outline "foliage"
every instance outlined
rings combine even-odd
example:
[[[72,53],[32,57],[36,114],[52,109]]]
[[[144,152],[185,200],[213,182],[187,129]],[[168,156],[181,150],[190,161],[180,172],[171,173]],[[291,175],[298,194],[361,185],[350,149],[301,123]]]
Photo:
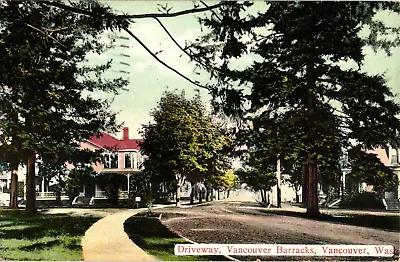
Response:
[[[206,113],[205,109],[201,102],[199,94],[192,99],[187,99],[184,93],[178,94],[166,91],[158,104],[157,108],[152,111],[150,115],[154,118],[154,122],[143,126],[141,133],[145,141],[141,143],[141,153],[149,157],[144,162],[145,169],[155,176],[160,176],[154,180],[169,182],[173,180],[182,185],[195,171],[200,177],[206,169],[204,161],[210,158],[210,153],[207,149],[210,133],[210,120]],[[194,180],[193,176],[189,179]]]
[[[87,164],[94,163],[101,160],[101,151],[93,151],[77,148],[73,145],[64,145],[60,143],[56,146],[65,148],[58,150],[60,154],[54,155],[50,153],[41,155],[41,160],[39,164],[40,168],[39,175],[48,179],[55,179],[57,183],[56,187],[57,193],[65,190],[70,198],[78,196],[83,185],[89,181],[94,171],[92,167]],[[67,163],[71,164],[67,167]]]
[[[382,198],[375,192],[361,192],[363,193],[359,193],[349,196],[350,197],[344,199],[340,204],[342,207],[351,208],[371,208],[384,209],[384,204],[383,206]]]
[[[351,168],[351,172],[346,176],[355,181],[359,183],[364,182],[369,185],[373,185],[376,192],[381,192],[386,189],[392,188],[395,183],[395,179],[397,176],[391,168],[383,164],[380,160],[376,155],[377,154],[367,153],[363,151],[358,148],[353,148],[349,153],[349,161]]]
[[[0,5],[0,77],[0,115],[2,122],[2,131],[6,137],[12,137],[12,143],[6,148],[15,153],[14,160],[20,162],[35,154],[53,156],[64,155],[66,150],[79,147],[79,143],[85,140],[102,130],[115,131],[119,128],[116,124],[115,113],[109,111],[109,101],[88,96],[87,92],[103,91],[116,93],[128,83],[123,78],[107,79],[102,74],[111,68],[111,61],[101,65],[89,66],[84,64],[88,61],[86,56],[89,52],[100,54],[109,46],[101,39],[101,35],[105,30],[116,26],[100,18],[96,19],[46,5],[38,1],[17,2],[11,1],[3,1]],[[82,1],[71,4],[77,8],[95,7],[97,4]],[[34,179],[34,175],[27,174]],[[29,188],[33,193],[34,189]]]
[[[391,3],[373,2],[266,2],[265,8],[255,15],[245,14],[246,8],[252,4],[232,2],[211,16],[199,19],[200,23],[211,30],[196,42],[189,45],[193,60],[198,62],[198,66],[208,71],[219,84],[213,88],[214,105],[217,110],[223,110],[226,114],[246,120],[250,117],[259,121],[262,128],[268,156],[272,157],[279,154],[282,158],[292,158],[301,164],[310,166],[308,175],[313,176],[318,165],[323,178],[331,173],[322,170],[334,170],[332,177],[325,178],[329,181],[336,181],[339,173],[339,160],[343,148],[351,148],[350,139],[365,150],[389,144],[395,148],[400,146],[399,132],[400,122],[397,116],[400,112],[400,105],[393,100],[394,96],[387,85],[383,75],[371,75],[360,70],[364,60],[363,48],[368,45],[376,49],[383,48],[389,55],[391,48],[400,44],[399,28],[388,26],[375,19],[375,14],[381,10],[392,10],[399,13],[399,9]],[[249,58],[253,60],[251,65],[237,66],[238,58]],[[351,62],[359,67],[346,69],[341,66],[341,62]],[[369,36],[363,37],[360,33],[367,25],[370,29]],[[315,202],[311,200],[313,213],[318,210]],[[310,189],[311,196],[315,201],[317,192]],[[315,185],[318,179],[312,178]]]
[[[78,196],[81,191],[83,186],[88,182],[89,182],[92,177],[94,173],[93,167],[89,166],[85,166],[87,167],[77,167],[70,170],[69,169],[68,176],[65,182],[65,190],[67,194],[70,198]]]
[[[207,148],[205,149],[209,152],[210,156],[208,159],[205,159],[205,163],[206,169],[203,173],[203,177],[202,181],[206,184],[211,185],[212,187],[221,189],[223,188],[228,189],[233,189],[236,185],[236,177],[230,169],[232,165],[232,159],[234,152],[235,141],[232,135],[232,131],[228,129],[221,123],[216,122],[212,122],[211,127],[209,139]]]
[[[251,189],[255,191],[264,190],[270,190],[276,183],[276,175],[275,173],[271,171],[269,172],[264,170],[248,169],[240,169],[236,171],[236,173],[242,183],[246,183]]]
[[[13,129],[20,131],[18,136],[23,140],[22,149],[43,152],[53,152],[59,143],[69,145],[73,142],[77,143],[92,136],[100,128],[115,128],[115,114],[107,111],[108,102],[88,96],[82,96],[83,92],[100,90],[108,92],[116,92],[128,83],[121,78],[108,80],[102,78],[102,73],[110,68],[111,63],[90,67],[81,65],[86,59],[86,54],[90,52],[100,53],[105,50],[107,44],[100,42],[100,33],[106,29],[105,25],[100,24],[95,27],[90,26],[86,17],[44,6],[34,2],[27,2],[23,4],[12,2],[5,2],[0,10],[3,14],[1,22],[3,27],[1,38],[2,52],[0,58],[2,63],[1,72],[3,76],[2,81],[2,102],[10,111],[4,110],[5,118],[10,114],[3,131],[6,135]],[[15,112],[22,116],[17,123],[11,121],[11,115]],[[39,32],[43,30],[53,33],[46,34]],[[76,6],[85,6],[83,2]]]
[[[232,170],[228,170],[222,175],[216,176],[212,176],[211,180],[213,181],[214,188],[222,190],[233,190],[237,188],[239,184],[238,177]]]
[[[120,186],[123,182],[121,181],[127,178],[125,176],[120,174],[111,173],[105,175],[99,176],[97,177],[98,181],[104,185],[105,194],[110,204],[117,206],[118,204],[120,190]]]
[[[259,124],[261,123],[255,121],[256,124],[246,130],[242,130],[238,135],[238,143],[241,145],[245,145],[247,149],[239,152],[240,155],[243,161],[243,168],[236,171],[236,173],[242,183],[246,183],[253,191],[266,190],[270,190],[276,183],[276,165],[277,159],[270,140],[266,139],[266,134],[270,129],[264,130]]]
[[[147,204],[153,203],[155,199],[155,192],[152,191],[151,184],[151,175],[147,170],[144,170],[144,171],[136,174],[130,177],[130,198],[133,199],[137,196],[140,196],[142,201]]]

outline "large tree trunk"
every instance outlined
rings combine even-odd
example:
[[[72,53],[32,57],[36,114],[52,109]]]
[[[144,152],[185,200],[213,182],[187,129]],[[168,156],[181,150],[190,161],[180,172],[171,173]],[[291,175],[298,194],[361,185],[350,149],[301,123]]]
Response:
[[[302,193],[302,204],[301,206],[305,208],[307,207],[308,191],[308,179],[307,164],[305,164],[303,165],[302,174],[303,178]]]
[[[220,200],[220,189],[217,189],[217,199]]]
[[[10,208],[14,209],[18,209],[18,164],[15,165],[11,167],[12,172],[11,179],[11,183],[10,200]]]
[[[36,193],[35,172],[35,158],[36,158],[34,153],[32,153],[28,156],[27,162],[27,166],[26,187],[26,212],[32,214],[37,212],[36,201]]]
[[[308,184],[307,205],[307,214],[312,216],[316,216],[320,214],[319,212],[318,195],[318,190],[317,185],[318,187],[317,172],[317,165],[314,163],[309,163],[307,168],[308,174]]]
[[[10,167],[12,172],[11,176],[10,207],[13,209],[18,209],[18,171],[19,163],[20,159],[16,160],[16,156],[14,154],[12,161],[10,161]],[[19,148],[21,147],[20,142],[21,142],[17,137],[17,132],[14,128],[10,136],[13,138],[12,143],[13,146]],[[17,113],[13,113],[12,115],[11,113],[11,118],[14,123],[18,123],[18,115]]]
[[[318,113],[316,91],[316,84],[315,63],[317,56],[314,52],[315,50],[311,49],[309,56],[309,61],[307,61],[305,78],[307,83],[306,85],[308,93],[305,97],[304,103],[306,111],[307,119],[306,117],[307,141],[308,145],[313,145],[317,139],[315,131],[315,122],[319,114]],[[317,162],[314,155],[308,155],[306,162],[305,172],[307,173],[308,180],[306,184],[308,185],[307,192],[307,214],[313,216],[319,215],[318,194],[317,185],[318,187],[317,166]],[[315,148],[311,147],[311,152],[306,152],[309,154],[315,153]],[[313,27],[312,23],[310,26]]]
[[[214,201],[214,196],[215,198],[214,193],[214,189],[211,185],[210,190],[210,201]]]

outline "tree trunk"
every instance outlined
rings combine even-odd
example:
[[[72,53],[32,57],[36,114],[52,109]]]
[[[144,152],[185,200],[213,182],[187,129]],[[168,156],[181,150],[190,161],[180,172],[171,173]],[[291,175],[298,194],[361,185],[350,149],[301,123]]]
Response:
[[[181,186],[182,186],[179,182],[177,186],[176,197],[176,206],[179,207],[181,206],[180,198],[181,196]]]
[[[307,207],[308,189],[308,179],[307,164],[303,165],[302,175],[303,177],[302,194],[302,204],[301,206],[305,208]]]
[[[268,202],[269,205],[269,194],[265,188],[261,190],[265,191],[264,192],[264,196],[266,204]],[[268,196],[268,200],[267,198]]]
[[[277,207],[280,208],[281,208],[281,179],[280,164],[280,160],[278,157],[277,164],[277,170],[276,174],[277,182]]]
[[[18,209],[18,187],[19,189],[18,182],[18,174],[19,160],[13,159],[10,163],[10,167],[12,172],[11,177],[10,199],[10,208],[14,209]],[[12,146],[15,147],[20,148],[21,146],[20,142],[21,142],[17,137],[17,131],[13,128],[11,135],[12,139]],[[14,113],[10,115],[13,122],[14,123],[18,123],[18,113]]]
[[[269,192],[267,195],[267,192],[265,192],[266,203],[269,204],[270,204],[270,199]]]
[[[215,198],[214,193],[214,188],[212,187],[210,187],[210,201],[214,201],[214,196]]]
[[[206,185],[206,194],[205,199],[206,197],[206,202],[209,202],[210,198],[210,189],[209,185]]]
[[[10,199],[10,208],[14,209],[18,209],[18,163],[16,166],[12,166],[11,184]]]
[[[61,206],[62,202],[61,201],[61,192],[57,191],[55,193],[56,197],[55,204],[57,206]]]
[[[217,199],[220,200],[220,189],[217,189]]]
[[[230,194],[230,190],[227,190],[227,198],[229,198]]]
[[[307,171],[308,173],[308,184],[307,205],[307,214],[312,216],[316,216],[320,214],[319,212],[318,195],[318,190],[317,185],[318,187],[317,178],[317,165],[314,163],[308,163]]]
[[[191,189],[190,198],[190,204],[193,205],[194,203],[194,194],[195,192],[194,183],[190,182]]]
[[[203,195],[203,191],[201,188],[199,191],[199,203],[202,203]]]
[[[36,193],[35,172],[35,153],[30,153],[27,160],[27,166],[26,187],[26,212],[30,214],[36,213],[37,212],[36,201]]]
[[[317,56],[314,51],[316,50],[310,49],[309,60],[308,62],[307,60],[305,77],[306,81],[307,93],[305,97],[304,103],[306,111],[306,119],[305,126],[307,130],[307,139],[306,143],[310,146],[314,144],[317,139],[315,131],[315,122],[318,115],[319,115],[317,105],[316,89],[316,84],[315,63]],[[319,215],[318,194],[317,185],[318,187],[317,162],[315,156],[308,155],[305,165],[306,165],[305,169],[306,175],[305,175],[308,179],[306,183],[308,187],[306,192],[307,198],[307,214],[311,216],[315,216]],[[315,153],[315,149],[313,146],[308,154]],[[309,25],[313,28],[315,26],[312,24]]]
[[[266,202],[266,200],[265,195],[263,189],[260,190],[261,198],[261,202],[267,203]]]

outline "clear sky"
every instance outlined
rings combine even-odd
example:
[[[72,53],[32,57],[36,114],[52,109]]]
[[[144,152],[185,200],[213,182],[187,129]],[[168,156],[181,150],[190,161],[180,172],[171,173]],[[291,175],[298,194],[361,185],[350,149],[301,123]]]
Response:
[[[192,96],[197,88],[193,85],[160,64],[152,57],[133,39],[126,32],[122,32],[117,35],[128,37],[130,40],[118,40],[117,45],[126,45],[130,48],[115,48],[100,56],[91,54],[88,58],[90,63],[100,63],[113,58],[114,64],[114,70],[111,74],[116,77],[123,76],[131,82],[128,87],[129,91],[123,91],[114,98],[111,109],[118,113],[118,122],[123,122],[130,130],[130,138],[139,138],[138,129],[144,124],[151,120],[149,113],[157,104],[163,92],[168,88],[172,90],[176,89],[185,91],[187,95]],[[154,52],[163,51],[157,55],[162,60],[189,78],[203,82],[208,80],[207,74],[196,75],[193,71],[195,65],[189,62],[188,57],[171,41],[167,35],[154,19],[140,19],[130,26],[131,31]],[[369,48],[365,48],[366,58],[363,70],[373,74],[386,72],[387,82],[396,94],[400,93],[400,48],[396,48],[391,57],[387,57],[384,52],[375,53]],[[157,12],[158,5],[167,3],[172,8],[172,12],[194,7],[192,1],[166,1],[162,2],[154,1],[102,1],[117,11],[133,14]],[[161,19],[164,25],[183,47],[186,40],[193,40],[202,33],[196,17],[201,14],[194,15],[193,14],[178,17]],[[378,17],[389,25],[395,25],[400,26],[399,16],[389,13],[380,13]],[[205,90],[200,90],[205,103],[209,104],[210,97]],[[257,0],[251,10],[256,10],[265,4]],[[110,98],[114,96],[100,94],[95,94],[100,96]],[[129,74],[120,73],[119,70],[126,70]],[[122,57],[122,53],[130,55],[130,57]],[[210,5],[217,2],[205,1]],[[127,63],[131,66],[124,65],[119,62]],[[116,136],[121,137],[121,132]]]

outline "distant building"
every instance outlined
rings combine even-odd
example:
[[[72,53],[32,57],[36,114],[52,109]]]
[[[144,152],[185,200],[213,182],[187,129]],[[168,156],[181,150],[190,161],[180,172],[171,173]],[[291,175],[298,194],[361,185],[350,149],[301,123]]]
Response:
[[[101,132],[101,137],[94,136],[80,144],[81,149],[98,150],[104,150],[104,163],[91,163],[95,173],[93,183],[86,185],[82,185],[80,196],[93,199],[102,199],[106,198],[104,189],[106,177],[112,174],[120,177],[120,199],[128,198],[129,190],[129,181],[131,176],[136,174],[142,170],[141,164],[143,163],[144,158],[140,153],[140,148],[139,144],[143,139],[129,139],[129,130],[126,126],[123,130],[123,138],[119,139],[105,132]],[[56,183],[55,179],[48,179],[37,176],[40,172],[40,166],[38,162],[36,165],[36,196],[37,200],[55,200],[55,195],[52,189]],[[11,181],[11,172],[0,168],[0,206],[9,205]],[[26,166],[20,165],[18,172],[19,194],[21,200],[26,194]],[[63,191],[60,197],[67,201],[68,197]],[[71,164],[66,166],[72,168]]]
[[[103,132],[101,137],[94,136],[85,142],[80,144],[82,149],[97,150],[105,150],[104,157],[104,163],[93,163],[92,166],[95,172],[96,172],[95,183],[91,185],[86,185],[81,193],[81,196],[97,198],[106,198],[105,193],[105,185],[106,177],[112,174],[115,175],[120,176],[120,198],[128,198],[129,191],[130,177],[142,171],[142,165],[144,158],[140,152],[140,147],[139,143],[143,141],[142,139],[129,139],[129,130],[126,126],[123,130],[123,136],[121,140],[107,133]]]

